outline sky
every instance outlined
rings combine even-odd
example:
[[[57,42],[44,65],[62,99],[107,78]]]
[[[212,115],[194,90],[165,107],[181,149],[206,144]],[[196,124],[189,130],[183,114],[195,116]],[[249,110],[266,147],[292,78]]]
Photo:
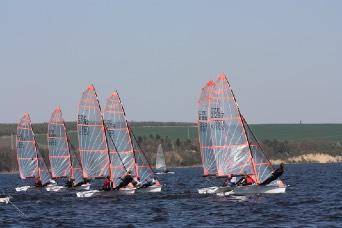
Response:
[[[2,0],[0,6],[0,123],[13,123],[18,121],[24,112],[29,112],[33,122],[47,122],[55,106],[60,105],[66,122],[76,120],[78,103],[82,93],[91,82],[95,85],[102,107],[113,90],[119,91],[129,121],[165,121],[196,122],[196,103],[202,87],[208,80],[216,78],[219,73],[225,72],[232,86],[242,113],[249,123],[297,123],[301,120],[305,123],[342,123],[341,93],[342,89],[342,1],[289,0],[285,1],[204,1],[200,0],[146,1],[30,1]]]

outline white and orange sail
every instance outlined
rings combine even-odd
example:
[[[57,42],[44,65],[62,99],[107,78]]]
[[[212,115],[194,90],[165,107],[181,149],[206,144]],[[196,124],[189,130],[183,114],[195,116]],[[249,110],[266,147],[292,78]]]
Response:
[[[212,175],[216,175],[217,171],[216,167],[216,163],[211,140],[210,133],[209,119],[210,107],[210,96],[215,85],[214,81],[209,81],[202,89],[200,97],[198,101],[198,133],[200,145],[200,149],[203,167],[203,175],[206,176]]]
[[[82,169],[78,160],[75,154],[71,151],[69,139],[60,107],[57,107],[52,114],[48,126],[48,131],[47,138],[49,153],[49,157],[51,168],[51,173],[53,178],[61,178],[65,177],[74,180],[75,185],[83,181],[82,173]]]
[[[107,129],[107,141],[109,146],[112,166],[112,172],[114,177],[114,186],[118,184],[117,177],[122,176],[125,171],[130,170],[133,176],[140,179],[142,183],[146,182],[150,180],[155,176],[149,164],[146,159],[142,150],[137,142],[133,133],[128,125],[124,109],[119,96],[118,92],[113,92],[107,100],[106,107],[104,111],[104,119]]]
[[[109,153],[106,136],[105,129],[100,106],[96,92],[94,86],[90,85],[83,93],[79,105],[77,125],[79,148],[80,155],[83,171],[83,178],[103,178],[107,176],[111,176],[110,162]]]
[[[199,121],[199,129],[202,123],[207,123],[207,132],[200,133],[200,144],[209,149],[215,157],[217,176],[238,175],[248,174],[254,179],[257,184],[262,182],[271,175],[273,169],[271,164],[264,154],[262,149],[256,138],[241,113],[230,85],[225,75],[221,74],[215,82],[212,89],[209,92],[207,121],[203,120],[203,122]],[[208,135],[210,135],[210,143],[208,143]],[[205,175],[207,168],[204,163]]]
[[[30,117],[28,113],[24,113],[24,114],[19,123],[17,127],[16,145],[17,153],[17,159],[19,167],[19,171],[21,179],[32,178],[37,178],[41,181],[43,185],[49,182],[51,177],[48,169],[43,158],[40,153],[35,139],[35,136],[32,129]]]

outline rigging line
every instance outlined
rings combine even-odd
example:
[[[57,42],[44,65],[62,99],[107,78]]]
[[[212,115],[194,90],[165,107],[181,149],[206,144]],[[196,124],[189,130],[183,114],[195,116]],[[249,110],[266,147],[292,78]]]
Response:
[[[149,166],[149,167],[152,171],[154,174],[154,172],[151,167],[150,163],[146,157],[144,152],[137,140],[135,135],[131,129],[131,128],[129,125],[128,127],[135,141],[139,148],[139,149],[143,155],[143,157],[144,157],[146,161]]]
[[[27,217],[25,213],[24,213],[12,202],[11,202],[10,198],[8,201],[19,213],[22,217],[26,218]]]

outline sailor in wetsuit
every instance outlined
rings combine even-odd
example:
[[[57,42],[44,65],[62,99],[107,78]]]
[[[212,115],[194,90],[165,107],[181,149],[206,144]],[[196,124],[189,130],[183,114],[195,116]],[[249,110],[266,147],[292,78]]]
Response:
[[[120,180],[121,178],[121,183],[114,189],[117,190],[123,187],[125,187],[131,183],[134,185],[136,185],[134,180],[131,174],[131,171],[129,171],[123,176],[125,177],[119,177]]]
[[[261,183],[260,185],[263,186],[267,185],[273,181],[279,178],[284,172],[284,165],[282,162],[277,169],[272,172],[271,176]]]

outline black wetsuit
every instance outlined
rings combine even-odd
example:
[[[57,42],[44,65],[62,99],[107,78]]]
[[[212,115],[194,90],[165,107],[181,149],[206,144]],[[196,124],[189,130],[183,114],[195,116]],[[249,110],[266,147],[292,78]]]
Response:
[[[134,181],[133,177],[131,175],[127,175],[123,178],[119,178],[122,180],[120,184],[115,188],[117,190],[123,187],[125,187],[130,183]]]
[[[263,186],[267,185],[278,178],[283,174],[284,170],[284,169],[282,166],[280,167],[273,172],[272,175],[259,185],[261,185]]]

